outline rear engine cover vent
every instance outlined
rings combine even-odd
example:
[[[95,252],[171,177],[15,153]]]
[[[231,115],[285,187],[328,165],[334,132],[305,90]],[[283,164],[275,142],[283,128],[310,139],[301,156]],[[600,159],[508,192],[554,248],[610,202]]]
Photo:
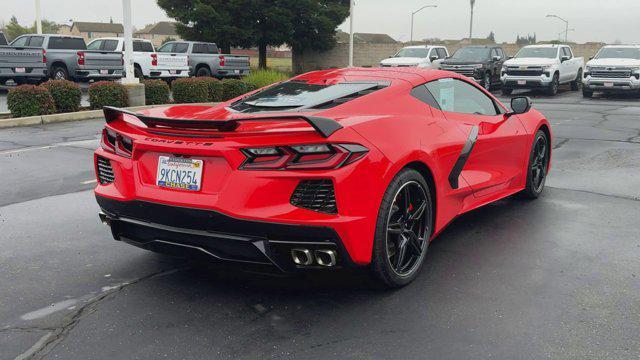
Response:
[[[115,177],[109,160],[105,158],[98,156],[97,159],[97,165],[98,177],[100,184],[104,185],[109,184],[114,182]]]
[[[331,180],[304,180],[299,183],[291,197],[291,204],[298,207],[324,213],[334,214],[338,213],[333,184]]]

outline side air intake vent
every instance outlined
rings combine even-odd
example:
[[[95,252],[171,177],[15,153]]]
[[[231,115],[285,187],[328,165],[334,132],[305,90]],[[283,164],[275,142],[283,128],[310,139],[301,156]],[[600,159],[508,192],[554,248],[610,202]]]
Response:
[[[104,185],[109,184],[114,182],[115,177],[109,160],[105,158],[98,156],[97,159],[97,167],[98,177],[100,184]]]
[[[290,200],[292,205],[302,208],[324,213],[333,214],[337,214],[337,207],[333,184],[331,180],[303,180],[297,186]]]

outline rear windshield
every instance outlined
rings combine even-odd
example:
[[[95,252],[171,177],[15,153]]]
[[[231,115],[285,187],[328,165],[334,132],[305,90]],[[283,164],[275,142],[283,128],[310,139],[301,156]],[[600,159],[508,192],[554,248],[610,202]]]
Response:
[[[216,44],[206,43],[197,43],[193,45],[193,49],[192,52],[196,54],[218,54],[218,48]]]
[[[289,81],[273,86],[242,100],[235,103],[231,106],[232,109],[243,112],[262,111],[280,111],[289,109],[310,108],[314,108],[331,103],[341,104],[353,98],[365,95],[387,85],[376,82],[348,82],[331,85],[310,84],[298,81]],[[336,102],[339,98],[344,100]]]
[[[595,58],[598,59],[635,59],[640,60],[640,48],[604,48],[599,51]]]
[[[429,54],[429,49],[427,48],[404,48],[399,51],[394,57],[404,57],[423,58],[427,58]]]
[[[133,44],[133,51],[136,52],[154,52],[153,46],[150,42],[140,41],[134,41]]]
[[[556,58],[558,52],[558,48],[551,48],[534,47],[530,48],[523,48],[516,54],[515,58],[547,58],[551,59]]]
[[[82,38],[77,38],[55,37],[49,38],[48,48],[51,49],[74,50],[86,50],[86,44]]]
[[[468,61],[484,61],[489,59],[489,55],[491,49],[482,47],[465,47],[467,48],[462,48],[458,50],[453,54],[451,58],[455,60]]]

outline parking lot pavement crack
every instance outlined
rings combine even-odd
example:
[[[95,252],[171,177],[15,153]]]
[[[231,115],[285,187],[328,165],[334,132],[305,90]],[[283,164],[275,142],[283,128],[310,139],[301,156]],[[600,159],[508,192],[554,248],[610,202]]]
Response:
[[[27,360],[42,359],[62,341],[63,341],[69,332],[86,316],[94,313],[101,302],[114,296],[127,288],[143,281],[158,277],[171,274],[188,269],[187,268],[177,268],[155,272],[146,276],[131,280],[109,288],[101,294],[90,299],[62,319],[60,324],[54,328],[48,329],[41,329],[49,332],[41,338],[28,350],[16,357],[16,360]],[[6,329],[12,329],[11,327]]]
[[[553,148],[555,150],[559,149],[560,148],[568,142],[571,140],[569,139],[563,139],[557,143]]]
[[[611,194],[602,193],[593,191],[578,189],[576,189],[560,187],[545,185],[548,188],[559,190],[573,191],[578,192],[608,197],[620,199],[636,201],[640,201],[640,192],[639,194],[635,196],[631,196]]]

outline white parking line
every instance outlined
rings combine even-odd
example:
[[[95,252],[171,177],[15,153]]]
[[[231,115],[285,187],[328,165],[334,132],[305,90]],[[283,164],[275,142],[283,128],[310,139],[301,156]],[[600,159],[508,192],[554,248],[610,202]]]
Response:
[[[82,181],[81,184],[86,185],[94,183],[98,182],[97,181],[96,179],[94,179],[90,180]]]
[[[59,147],[63,147],[84,146],[88,148],[92,147],[96,147],[99,143],[99,139],[91,139],[89,140],[83,140],[68,142],[64,142],[43,146],[26,147],[17,149],[10,150],[0,151],[0,155],[5,155],[26,152],[30,151],[43,150],[55,148]]]

